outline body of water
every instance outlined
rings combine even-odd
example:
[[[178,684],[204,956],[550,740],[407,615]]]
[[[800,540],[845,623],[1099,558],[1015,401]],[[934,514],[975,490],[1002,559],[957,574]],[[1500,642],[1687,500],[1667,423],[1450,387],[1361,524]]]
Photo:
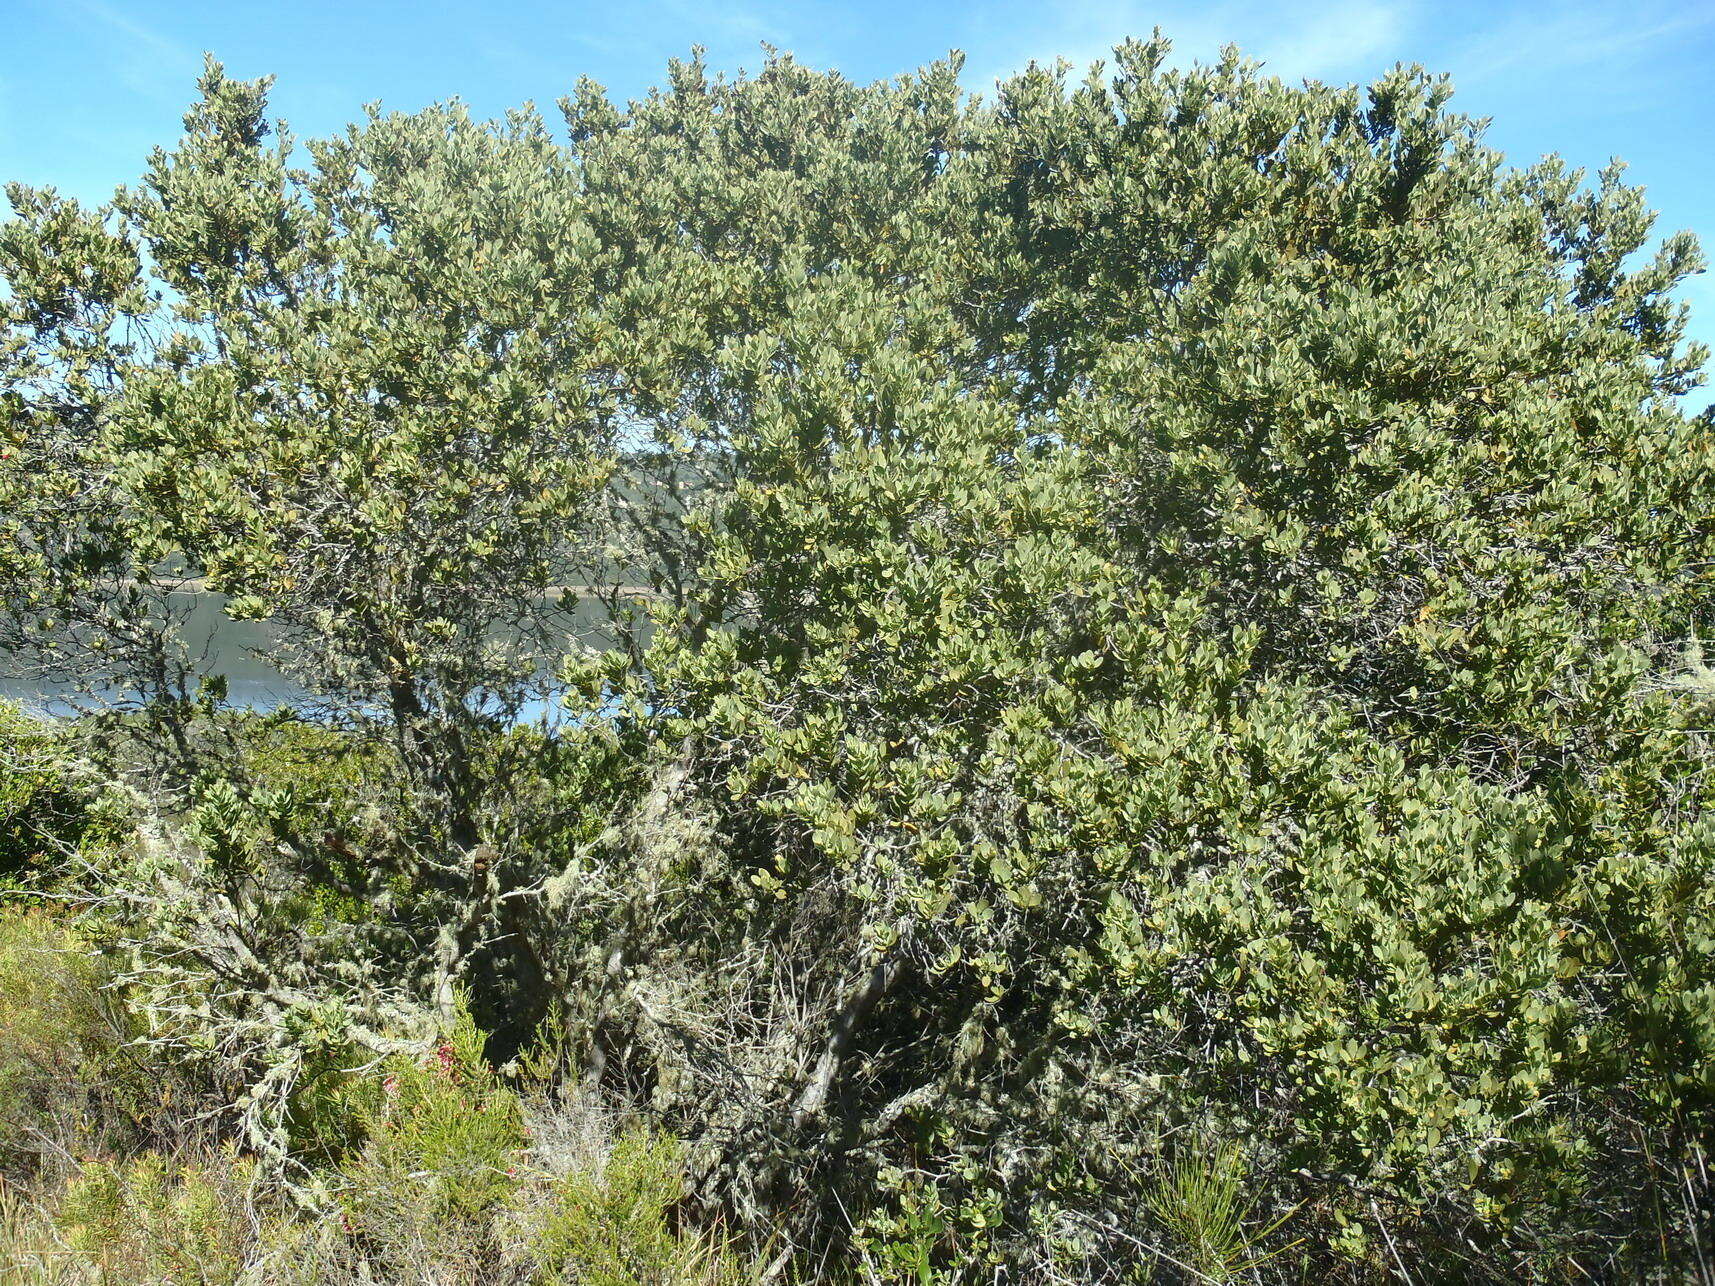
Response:
[[[180,631],[199,675],[225,678],[228,704],[238,708],[267,711],[279,708],[312,709],[316,699],[304,686],[281,673],[275,662],[279,647],[277,630],[266,621],[237,621],[224,614],[224,596],[207,592],[189,592],[170,596],[176,608],[182,611]],[[80,697],[70,685],[0,668],[0,697],[40,715],[70,716],[91,704],[89,697]],[[575,644],[601,645],[600,627],[607,618],[602,604],[587,598],[566,615],[566,629]],[[531,702],[521,715],[526,722],[557,721],[559,701],[548,699]]]

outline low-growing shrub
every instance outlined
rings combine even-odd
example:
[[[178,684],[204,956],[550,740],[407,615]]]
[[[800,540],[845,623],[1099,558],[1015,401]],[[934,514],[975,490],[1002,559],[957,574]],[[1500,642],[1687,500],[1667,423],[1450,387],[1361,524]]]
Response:
[[[366,1142],[346,1170],[350,1198],[345,1208],[356,1224],[389,1214],[377,1201],[390,1202],[410,1191],[432,1219],[481,1219],[503,1202],[517,1173],[527,1141],[520,1101],[483,1058],[485,1039],[462,1009],[449,1033],[425,1059],[392,1059],[383,1073],[365,1078],[366,1098],[359,1111]]]
[[[684,1196],[683,1149],[673,1140],[638,1128],[620,1135],[597,1170],[571,1173],[557,1181],[551,1200],[540,1216],[534,1246],[547,1282],[560,1286],[632,1286],[636,1283],[683,1286],[699,1283],[736,1283],[744,1278],[740,1264],[716,1240],[677,1231],[675,1213]]]
[[[188,1286],[227,1286],[238,1281],[256,1249],[258,1219],[252,1204],[253,1165],[228,1155],[200,1165],[180,1164],[149,1152],[128,1162],[89,1161],[66,1190],[56,1216],[71,1249],[96,1270],[103,1285],[126,1286],[151,1282]]]
[[[1250,1219],[1261,1197],[1249,1189],[1249,1171],[1242,1153],[1234,1144],[1213,1147],[1189,1147],[1162,1169],[1146,1201],[1154,1223],[1168,1242],[1164,1247],[1145,1246],[1167,1264],[1180,1267],[1220,1285],[1250,1276],[1268,1260],[1289,1252],[1296,1243],[1289,1242],[1264,1253],[1260,1248],[1295,1213],[1289,1210],[1266,1225]]]
[[[298,1154],[287,1186],[265,1164],[232,1149],[189,1146],[172,1157],[149,1148],[127,1156],[93,1156],[52,1175],[37,1171],[17,1187],[0,1187],[0,1286],[65,1282],[88,1286],[214,1286],[242,1282],[265,1286],[348,1286],[352,1283],[432,1283],[442,1286],[734,1286],[755,1280],[755,1272],[710,1236],[678,1225],[684,1178],[681,1149],[670,1140],[635,1127],[566,1170],[537,1154],[522,1095],[483,1059],[483,1037],[462,1008],[441,1042],[424,1054],[353,1069],[319,1103],[323,1145]],[[558,1139],[564,1107],[552,1096],[531,1104],[528,1114]],[[324,1146],[336,1136],[344,1149]]]
[[[0,906],[0,1085],[0,1174],[27,1178],[44,1168],[63,1169],[67,1159],[133,1143],[170,1105],[161,1096],[168,1086],[152,1073],[146,1053],[132,1046],[134,1021],[111,986],[112,968],[79,932],[58,915],[43,908]]]

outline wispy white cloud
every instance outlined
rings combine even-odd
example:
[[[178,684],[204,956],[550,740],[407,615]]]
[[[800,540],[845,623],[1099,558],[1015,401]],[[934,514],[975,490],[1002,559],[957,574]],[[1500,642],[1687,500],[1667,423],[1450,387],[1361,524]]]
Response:
[[[1278,36],[1260,41],[1253,49],[1270,71],[1287,79],[1322,79],[1376,70],[1382,65],[1397,61],[1411,25],[1412,11],[1402,5],[1349,0],[1316,10],[1307,20],[1285,26]]]
[[[1262,60],[1270,71],[1292,79],[1368,73],[1398,58],[1415,20],[1413,0],[1338,0],[1332,4],[1307,6],[1284,0],[1228,0],[1224,3],[1195,5],[1187,1],[1145,5],[1127,0],[1055,0],[1034,9],[1027,21],[1009,9],[1004,19],[995,14],[974,24],[968,83],[981,89],[1035,61],[1047,65],[1062,57],[1079,69],[1098,59],[1108,60],[1113,47],[1126,38],[1146,36],[1158,26],[1174,43],[1174,60],[1182,65],[1214,58],[1226,44],[1237,44],[1246,55]]]
[[[67,8],[110,36],[109,47],[115,51],[115,79],[128,88],[143,95],[184,97],[188,79],[196,74],[201,57],[197,52],[158,31],[106,0],[68,0]]]
[[[1653,48],[1715,25],[1715,7],[1698,4],[1623,6],[1587,4],[1565,6],[1551,12],[1511,13],[1454,45],[1449,54],[1458,62],[1463,76],[1473,80],[1524,73],[1536,77],[1595,67],[1633,63]]]
[[[712,3],[707,0],[658,0],[655,29],[650,33],[652,46],[669,54],[684,54],[693,43],[708,48],[712,61],[721,66],[756,66],[763,44],[795,52],[809,60],[814,58],[813,43],[797,28],[792,7],[760,3]],[[636,21],[633,13],[627,21]]]
[[[685,0],[666,0],[665,9],[689,28],[695,29],[728,43],[757,45],[764,43],[783,45],[790,42],[792,34],[779,16],[763,8],[742,4],[698,4]]]
[[[1003,15],[974,14],[972,38],[968,40],[965,83],[982,92],[1033,63],[1051,66],[1062,58],[1080,70],[1097,61],[1109,60],[1114,46],[1133,35],[1146,35],[1154,24],[1145,22],[1139,6],[1126,0],[1061,0],[1036,7],[1031,21],[1020,23],[1010,11]]]
[[[806,6],[786,0],[640,0],[635,4],[606,11],[558,18],[554,41],[594,53],[606,66],[597,80],[636,78],[637,83],[659,83],[667,59],[687,56],[695,45],[706,48],[712,66],[729,70],[741,67],[753,69],[761,63],[764,44],[793,53],[809,64],[825,68],[838,63],[813,23],[806,22]],[[564,64],[542,57],[536,48],[490,37],[478,41],[477,50],[494,66],[505,68],[532,81],[547,81],[565,74]],[[572,88],[567,82],[559,92]]]
[[[161,35],[103,0],[72,0],[72,6],[161,57],[175,60],[184,57],[187,51],[176,42]]]

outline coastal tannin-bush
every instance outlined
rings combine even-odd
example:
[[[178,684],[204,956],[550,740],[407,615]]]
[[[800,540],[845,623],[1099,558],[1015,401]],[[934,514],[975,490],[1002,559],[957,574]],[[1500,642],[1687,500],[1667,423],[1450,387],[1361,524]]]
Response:
[[[683,1217],[719,1220],[789,1267],[845,1262],[896,1280],[1670,1279],[1708,1269],[1708,1147],[1715,1124],[1715,835],[1702,635],[1715,626],[1715,422],[1683,408],[1703,363],[1672,290],[1703,261],[1683,234],[1647,253],[1651,216],[1618,175],[1508,168],[1438,79],[1401,67],[1366,87],[1282,84],[1236,56],[1181,71],[1160,39],[1127,44],[1085,81],[1033,67],[979,102],[960,92],[956,61],[866,87],[774,57],[750,79],[676,62],[665,87],[622,109],[586,81],[564,105],[564,141],[529,113],[486,127],[451,109],[371,118],[296,162],[266,141],[263,89],[209,70],[184,143],[104,213],[19,190],[0,254],[10,285],[5,490],[15,642],[75,659],[92,637],[129,659],[151,752],[129,776],[157,818],[109,872],[138,1004],[252,1086],[239,1111],[250,1147],[285,1174],[316,1069],[420,1046],[461,985],[504,1056],[543,1032],[564,1052],[567,1084],[679,1135],[689,1181]],[[320,714],[373,786],[329,827],[173,663],[170,579],[193,574],[283,630],[285,662],[326,697]],[[555,644],[561,588],[581,577],[610,606],[612,651]],[[572,716],[551,730],[514,727],[553,667]],[[76,461],[86,508],[29,481],[51,458]]]

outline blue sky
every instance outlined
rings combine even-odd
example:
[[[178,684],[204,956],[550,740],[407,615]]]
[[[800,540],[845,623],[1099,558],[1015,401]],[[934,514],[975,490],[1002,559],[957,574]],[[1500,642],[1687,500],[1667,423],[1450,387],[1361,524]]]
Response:
[[[1366,80],[1400,60],[1452,73],[1462,111],[1493,118],[1490,140],[1520,163],[1554,151],[1589,169],[1621,155],[1662,216],[1659,229],[1697,231],[1715,258],[1715,0],[1507,3],[1488,0],[1332,0],[1320,4],[1235,0],[1149,4],[1120,0],[809,0],[645,0],[627,5],[576,0],[272,0],[0,0],[0,178],[48,185],[96,201],[139,173],[149,147],[174,139],[204,50],[213,51],[238,76],[276,73],[275,107],[301,135],[331,132],[373,99],[404,110],[456,95],[487,115],[530,98],[547,108],[586,72],[623,98],[658,81],[667,58],[702,43],[717,67],[755,66],[765,40],[813,64],[867,80],[916,67],[956,47],[967,54],[967,83],[976,90],[1033,59],[1089,62],[1124,37],[1162,26],[1184,61],[1209,58],[1228,40],[1290,79]],[[1696,334],[1715,344],[1715,273],[1689,285]]]

